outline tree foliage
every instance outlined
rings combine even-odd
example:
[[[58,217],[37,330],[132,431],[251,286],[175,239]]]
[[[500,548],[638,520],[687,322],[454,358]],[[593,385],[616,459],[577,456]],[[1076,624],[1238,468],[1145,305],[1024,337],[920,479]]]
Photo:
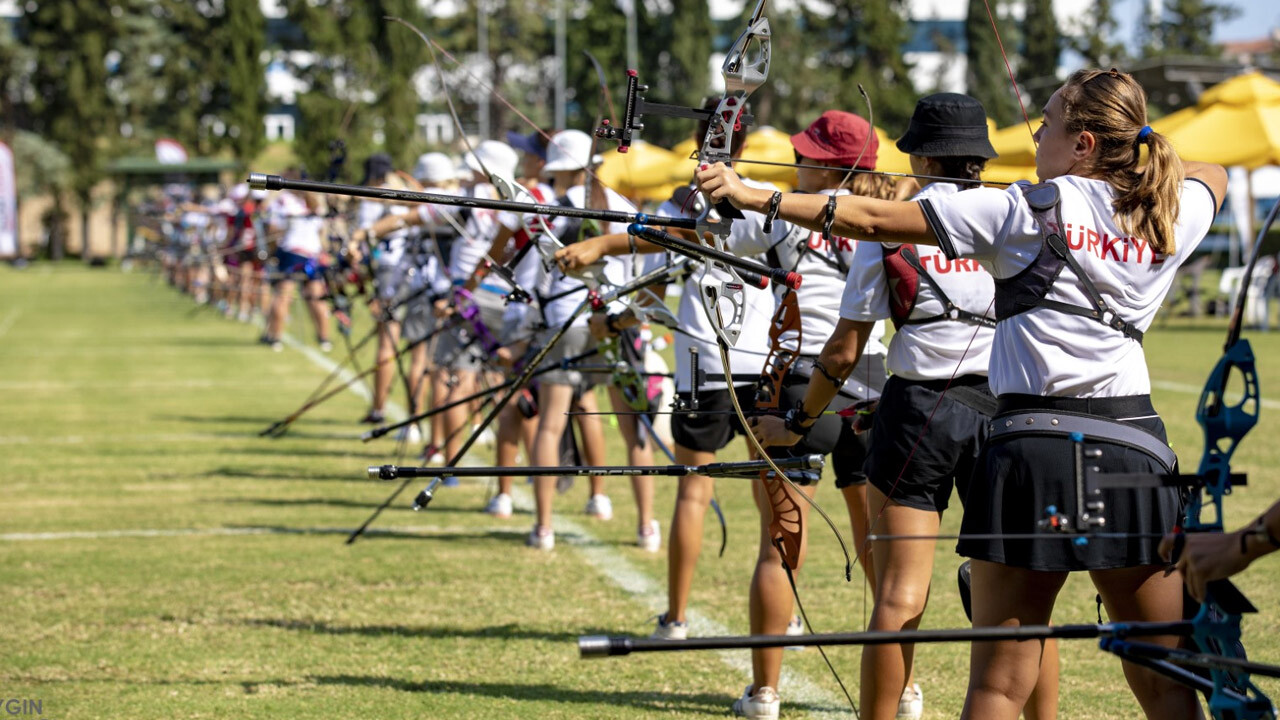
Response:
[[[1148,27],[1150,41],[1145,51],[1148,56],[1174,55],[1185,56],[1207,56],[1216,54],[1220,48],[1212,41],[1214,29],[1218,23],[1232,19],[1240,13],[1239,9],[1232,4],[1213,0],[1166,0],[1163,4],[1163,12],[1150,21]]]
[[[1053,10],[1053,0],[1027,0],[1022,26],[1023,46],[1021,68],[1023,79],[1041,78],[1047,81],[1038,83],[1029,92],[1030,101],[1038,107],[1046,102],[1056,86],[1056,77],[1061,54],[1065,43]]]
[[[1105,68],[1125,64],[1128,54],[1123,43],[1116,42],[1119,26],[1114,9],[1113,0],[1094,0],[1094,8],[1087,22],[1080,23],[1078,30],[1069,41],[1070,48],[1082,56],[1086,67]]]
[[[993,15],[989,15],[984,0],[969,0],[965,29],[967,66],[966,73],[968,93],[982,102],[989,116],[1002,126],[1011,124],[1019,118],[1020,113],[1017,99],[1006,72],[999,40],[1003,39],[1005,48],[1017,47],[1012,26],[1001,14],[1001,6],[995,2],[991,4]],[[992,27],[993,18],[999,34]]]

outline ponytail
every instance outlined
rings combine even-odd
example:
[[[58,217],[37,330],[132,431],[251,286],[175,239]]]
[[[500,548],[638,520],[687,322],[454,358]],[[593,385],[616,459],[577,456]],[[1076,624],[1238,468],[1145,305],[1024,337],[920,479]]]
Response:
[[[1141,86],[1129,75],[1113,68],[1109,71],[1083,70],[1074,73],[1060,91],[1064,106],[1064,124],[1069,133],[1089,131],[1096,139],[1093,171],[1114,187],[1116,196],[1113,207],[1117,224],[1127,233],[1146,240],[1161,254],[1171,254],[1177,249],[1174,231],[1180,208],[1180,193],[1185,177],[1182,163],[1168,139],[1146,126],[1146,96]],[[1148,146],[1149,157],[1145,169],[1139,168],[1141,145]]]

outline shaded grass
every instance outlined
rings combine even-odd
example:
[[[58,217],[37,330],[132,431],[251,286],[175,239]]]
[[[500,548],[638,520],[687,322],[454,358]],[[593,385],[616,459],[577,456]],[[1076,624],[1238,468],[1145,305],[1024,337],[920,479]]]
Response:
[[[259,439],[255,433],[297,406],[326,373],[292,351],[275,355],[252,344],[257,330],[197,311],[149,277],[67,268],[0,271],[0,307],[22,310],[0,343],[0,533],[205,528],[275,528],[278,534],[0,542],[0,606],[7,647],[0,655],[0,695],[41,698],[54,717],[481,717],[721,717],[746,680],[712,654],[655,655],[592,663],[576,660],[575,636],[597,631],[646,633],[653,608],[610,584],[568,546],[546,556],[519,547],[530,516],[500,522],[480,512],[488,486],[471,482],[441,492],[429,513],[415,513],[398,503],[374,527],[388,530],[348,547],[336,531],[357,525],[390,489],[363,478],[363,466],[394,460],[394,443],[361,444],[354,421],[365,410],[359,397],[345,393],[302,419],[282,440]],[[737,632],[746,630],[746,586],[755,556],[756,513],[745,481],[723,480],[718,490],[729,521],[730,547],[721,560],[713,521],[691,604]],[[815,524],[801,592],[817,630],[861,629],[869,609],[860,576],[845,584],[842,559],[827,528]],[[1062,717],[1123,718],[1138,714],[1115,661],[1087,642],[1063,643]],[[1146,347],[1154,378],[1199,387],[1220,353],[1222,326],[1174,320],[1150,334]],[[1230,499],[1228,525],[1242,524],[1280,495],[1280,445],[1272,441],[1277,423],[1265,410],[1262,423],[1241,447],[1236,465],[1250,474],[1250,484]],[[661,586],[665,583],[665,554],[650,557],[634,548],[634,517],[624,480],[612,484],[619,517],[609,524],[582,519],[585,481],[559,500],[559,509]],[[917,677],[926,689],[928,718],[958,715],[967,676],[967,647],[938,645],[918,649]],[[1239,583],[1264,613],[1245,620],[1252,657],[1279,663],[1277,565],[1265,560]],[[1201,450],[1192,394],[1158,389],[1154,398],[1185,461],[1193,465]],[[944,542],[935,554],[935,581],[925,627],[964,625],[953,578],[958,559]],[[1095,621],[1094,593],[1084,576],[1072,578],[1060,597],[1056,623]],[[1264,393],[1280,378],[1280,336],[1254,335]],[[838,691],[815,652],[787,653],[786,664],[833,694]],[[838,647],[829,654],[855,693],[860,652]],[[658,518],[670,518],[673,481],[659,478]],[[824,485],[817,499],[843,524],[838,493]],[[944,517],[944,533],[958,528],[959,513]]]

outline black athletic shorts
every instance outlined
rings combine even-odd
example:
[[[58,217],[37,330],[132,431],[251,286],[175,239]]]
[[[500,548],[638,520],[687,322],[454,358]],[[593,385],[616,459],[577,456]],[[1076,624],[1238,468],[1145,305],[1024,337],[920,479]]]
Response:
[[[1074,444],[1067,436],[1011,435],[986,443],[979,461],[979,473],[970,485],[960,534],[1045,534],[1049,539],[1033,541],[961,539],[956,551],[963,556],[1035,570],[1057,572],[1108,569],[1165,564],[1156,551],[1161,537],[1181,521],[1186,493],[1181,487],[1101,489],[1097,495],[1106,506],[1100,513],[1107,533],[1133,534],[1133,537],[1099,537],[1079,545],[1072,534],[1055,535],[1038,527],[1050,505],[1072,518],[1076,514]],[[1001,414],[1034,410],[1087,414],[1121,421],[1146,431],[1164,442],[1166,429],[1146,396],[1087,399],[1002,395],[993,423],[1001,423]],[[1089,458],[1089,465],[1102,473],[1166,473],[1161,463],[1146,452],[1124,445],[1089,439],[1084,451],[1101,450],[1101,456]]]
[[[741,434],[745,432],[735,412],[727,389],[699,391],[698,396],[699,410],[708,411],[704,413],[679,413],[672,416],[670,425],[673,441],[686,449],[703,452],[716,452],[726,447],[735,434]],[[745,412],[754,406],[755,387],[751,385],[735,387],[739,403]],[[690,393],[681,391],[678,395],[681,406],[687,407],[691,397]]]
[[[864,468],[871,484],[887,497],[904,506],[922,510],[944,512],[948,507],[953,487],[957,488],[963,502],[986,436],[990,417],[963,400],[976,393],[994,406],[985,376],[968,375],[951,380],[913,381],[894,376],[886,383],[873,419],[870,449]]]

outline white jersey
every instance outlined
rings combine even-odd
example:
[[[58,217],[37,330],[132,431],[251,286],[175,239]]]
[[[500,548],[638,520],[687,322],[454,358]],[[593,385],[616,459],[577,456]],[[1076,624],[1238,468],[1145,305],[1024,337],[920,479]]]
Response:
[[[543,314],[548,328],[558,329],[566,323],[575,310],[587,297],[587,289],[580,280],[564,275],[557,267],[546,274],[541,285],[544,299]],[[604,272],[612,285],[622,285],[629,281],[631,264],[627,258],[606,257]],[[621,195],[606,188],[607,210],[636,213],[635,207]],[[567,191],[566,195],[571,205],[578,208],[585,207],[585,186],[575,186]],[[626,226],[619,223],[602,223],[599,231],[603,234],[626,233]],[[561,217],[549,223],[554,233],[562,233],[568,225],[570,219]],[[583,313],[574,321],[574,326],[586,326],[589,314]],[[544,235],[538,237],[537,242],[552,242]]]
[[[423,243],[421,250],[425,261],[420,269],[420,283],[431,287],[431,294],[442,294],[449,290],[451,283],[447,262],[437,238],[442,237],[455,238],[458,234],[456,227],[462,225],[457,219],[457,207],[431,204],[422,204],[417,207],[417,212],[422,223],[419,227],[421,234],[418,242]],[[435,194],[450,195],[457,194],[455,190],[436,187],[425,187],[423,192]]]
[[[301,196],[285,191],[278,194],[270,209],[270,223],[274,228],[284,230],[279,246],[281,250],[311,258],[318,258],[323,251],[324,217],[313,213]]]
[[[514,234],[513,241],[516,250],[528,242],[534,241],[542,232],[543,226],[539,216],[529,213],[519,213],[504,211],[498,213],[498,222]],[[530,249],[513,271],[516,282],[532,295],[542,280],[544,267],[537,247]],[[517,190],[516,201],[540,204],[555,204],[555,195],[553,189],[548,185],[540,183],[526,189],[528,193]]]
[[[771,251],[783,258],[795,254],[780,251],[785,244],[797,248],[801,242],[806,249],[798,254],[798,262],[791,262],[781,269],[800,273],[803,277],[802,285],[796,292],[801,314],[801,355],[817,357],[833,333],[839,318],[839,303],[835,300],[843,294],[847,271],[859,246],[869,246],[866,251],[880,252],[879,246],[833,235],[828,243],[820,233],[775,219],[772,236],[765,236],[761,227],[760,232],[731,238],[730,250],[739,255],[767,254]],[[887,351],[881,341],[884,335],[883,321],[874,325],[865,349],[866,354],[883,355]],[[840,190],[837,195],[849,194],[846,190]],[[823,191],[824,196],[835,191]]]
[[[1120,230],[1113,216],[1114,189],[1104,181],[1066,175],[1051,181],[1060,189],[1064,238],[1072,254],[1107,303],[1122,319],[1146,332],[1175,278],[1175,273],[1206,235],[1216,212],[1217,200],[1204,183],[1189,179],[1183,184],[1179,217],[1174,230],[1176,249],[1171,255],[1158,254],[1145,239],[1133,237]],[[1038,307],[1001,321],[995,332],[990,369],[991,388],[996,395],[1013,393],[1077,398],[1149,395],[1150,381],[1142,345],[1096,320]],[[1023,187],[1015,185],[1006,191],[982,188],[922,202],[925,214],[948,258],[972,258],[982,263],[996,279],[1011,278],[1031,264],[1040,252],[1043,240],[1032,213],[1022,197]],[[1071,268],[1066,266],[1046,298],[1087,308],[1091,303]]]
[[[399,229],[378,237],[375,256],[377,265],[382,268],[394,268],[400,264],[404,255],[408,233],[407,229]],[[357,226],[361,229],[369,229],[379,220],[388,215],[403,216],[410,214],[410,209],[406,206],[384,202],[365,200],[360,203],[357,212]]]
[[[498,228],[497,211],[485,209],[472,208],[458,215],[462,222],[464,233],[454,241],[449,258],[449,273],[454,286],[461,286],[472,276],[479,264],[483,261]],[[476,185],[467,196],[485,199],[498,199],[497,191],[490,185],[486,183]],[[486,278],[485,284],[493,286],[496,292],[505,293],[511,289],[504,279],[491,277]]]
[[[895,333],[888,348],[886,367],[892,374],[911,380],[935,380],[964,375],[987,375],[994,328],[964,321],[942,320],[921,324],[903,324]],[[920,245],[914,247],[923,268],[953,304],[976,315],[994,318],[994,280],[981,264],[971,260],[950,260],[936,247]],[[857,245],[840,306],[840,318],[862,322],[881,321],[890,318],[890,296],[892,291],[885,270],[882,245],[861,241]],[[911,318],[935,317],[945,310],[932,286],[921,280]],[[960,191],[956,184],[935,181],[924,188],[913,200],[950,196]],[[898,244],[884,244],[883,249],[897,248]]]
[[[689,275],[682,290],[677,311],[681,331],[674,334],[676,369],[675,383],[677,392],[689,392],[691,388],[691,348],[698,349],[699,369],[703,374],[723,377],[725,373],[713,327],[701,301],[699,283],[703,273],[699,268]],[[770,322],[775,311],[775,299],[771,292],[744,284],[744,312],[741,334],[737,343],[729,352],[731,369],[739,375],[758,374],[770,349],[769,332]],[[734,221],[731,227],[731,239],[738,235],[763,235],[763,215],[744,211],[744,219]],[[683,208],[669,200],[658,209],[657,215],[678,216],[686,214]],[[699,383],[699,391],[723,390],[729,386],[725,379]],[[712,277],[727,281],[730,277],[721,271],[711,270]],[[745,180],[750,186],[774,189],[772,185]],[[734,385],[752,385],[755,381],[735,381]]]

